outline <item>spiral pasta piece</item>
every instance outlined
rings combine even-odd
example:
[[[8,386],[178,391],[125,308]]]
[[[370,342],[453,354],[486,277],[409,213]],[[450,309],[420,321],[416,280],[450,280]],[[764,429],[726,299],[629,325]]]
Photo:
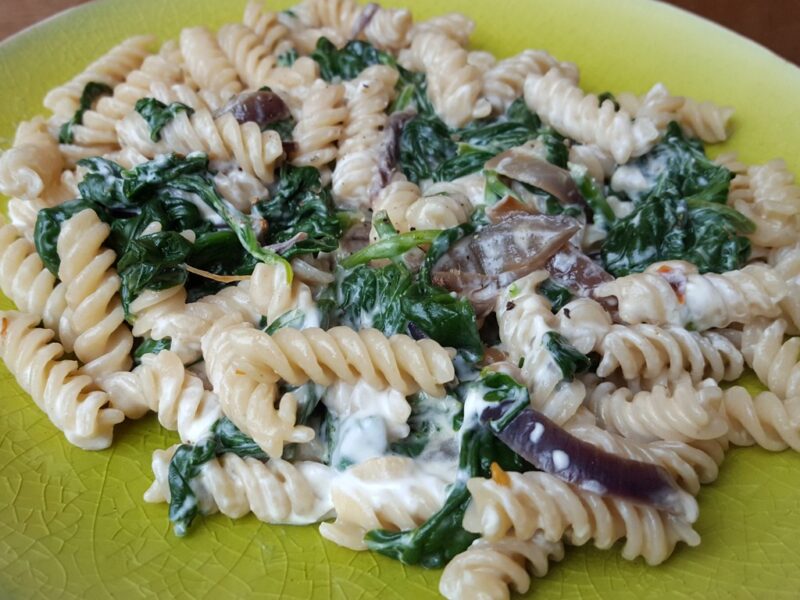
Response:
[[[238,75],[249,88],[259,88],[265,84],[269,73],[276,65],[277,59],[274,54],[275,48],[264,45],[262,38],[249,28],[240,24],[228,24],[220,28],[218,35],[219,45],[235,68]]]
[[[272,458],[266,463],[250,457],[241,458],[234,454],[226,453],[203,464],[198,475],[192,482],[201,513],[207,515],[219,512],[231,518],[240,518],[252,512],[256,518],[267,523],[300,525],[313,523],[327,517],[331,509],[330,495],[328,491],[332,474],[330,468],[319,463],[300,461],[293,464],[278,458]],[[152,464],[155,480],[144,496],[146,502],[162,502],[170,500],[168,477],[169,464],[178,446],[174,446],[166,450],[156,450],[153,455]]]
[[[204,27],[184,28],[180,36],[180,48],[186,67],[192,78],[201,88],[207,88],[226,100],[242,91],[243,87],[237,76],[236,70],[220,47],[212,33]]]
[[[746,390],[738,385],[725,391],[723,404],[725,416],[729,424],[728,439],[737,446],[749,446],[755,444],[767,450],[775,452],[782,451],[789,447],[800,453],[800,397],[795,396],[783,400],[771,392],[762,392],[753,398]]]
[[[779,304],[782,314],[782,318],[786,319],[789,325],[788,332],[794,335],[800,333],[800,243],[774,249],[769,254],[768,261],[780,279],[786,283],[788,292]]]
[[[691,136],[698,138],[707,143],[717,143],[725,141],[728,137],[729,123],[735,111],[732,107],[725,106],[721,107],[711,102],[698,102],[690,98],[686,98],[682,106],[678,109],[676,117],[683,130]]]
[[[57,283],[55,277],[45,268],[32,243],[22,237],[13,225],[3,224],[0,228],[0,290],[24,312],[39,318],[43,323],[45,328],[53,330],[57,338],[67,352],[72,352],[76,335],[69,317],[66,299],[66,285],[62,282]]]
[[[428,94],[439,117],[450,127],[461,127],[470,121],[488,116],[491,111],[491,106],[487,100],[479,97],[483,87],[481,71],[467,62],[468,53],[459,43],[443,33],[433,32],[424,32],[416,35],[413,39],[410,51],[412,64],[425,71],[427,76]]]
[[[793,337],[783,342],[788,326],[782,318],[771,322],[760,319],[748,324],[744,327],[741,341],[743,354],[748,364],[755,372],[761,382],[772,392],[782,399],[800,397],[800,338]]]
[[[291,311],[296,310],[302,312],[302,326],[297,328],[316,327],[320,326],[320,315],[310,287],[295,277],[290,284],[287,277],[286,269],[280,264],[273,264],[259,263],[255,268],[250,279],[249,292],[251,300],[255,309],[266,318],[267,325],[271,325],[275,320]]]
[[[697,440],[714,440],[726,434],[728,426],[720,413],[722,391],[714,380],[703,381],[696,389],[687,373],[671,386],[655,385],[651,391],[641,391],[635,394],[625,388],[615,389],[613,383],[603,383],[594,390],[588,399],[588,406],[597,417],[600,424],[610,431],[641,442],[660,440],[691,442]]]
[[[446,566],[440,579],[439,592],[448,600],[509,600],[511,588],[517,593],[524,594],[529,591],[531,579],[529,571],[536,577],[543,577],[547,574],[551,560],[559,561],[565,556],[562,542],[549,542],[539,537],[524,541],[509,537],[497,541],[477,540],[465,551],[455,556]]]
[[[345,92],[344,86],[337,84],[327,84],[322,80],[318,80],[305,90],[299,119],[293,131],[293,137],[297,150],[291,162],[298,166],[306,166],[323,167],[334,160],[338,153],[336,145],[341,138],[347,116],[347,109],[344,102]]]
[[[529,74],[543,75],[553,68],[559,68],[566,78],[577,84],[579,75],[577,66],[573,63],[561,62],[545,51],[528,49],[514,56],[502,60],[485,72],[483,76],[483,96],[489,101],[495,114],[503,114],[512,102],[522,95],[525,81]]]
[[[613,157],[607,152],[595,145],[575,144],[569,148],[569,163],[582,166],[586,168],[588,174],[599,183],[603,183],[614,171],[616,164]]]
[[[140,418],[149,411],[156,412],[161,425],[167,429],[177,431],[183,442],[195,443],[207,435],[214,423],[222,416],[216,395],[212,392],[205,390],[201,379],[185,369],[179,356],[173,352],[165,350],[155,354],[148,354],[142,357],[141,364],[132,371],[118,372],[104,378],[100,385],[108,395],[112,407],[120,410],[129,418]]]
[[[150,328],[150,337],[156,339],[171,338],[171,349],[180,355],[186,365],[202,358],[201,340],[214,323],[227,316],[238,321],[244,320],[254,324],[259,322],[261,315],[253,304],[249,291],[249,281],[244,281],[237,285],[226,287],[215,294],[206,296],[195,302],[185,303],[182,296],[180,304],[173,298],[163,311],[159,305],[159,297],[153,299],[154,314],[145,317]],[[171,300],[161,295],[161,300]],[[138,308],[135,301],[132,306]],[[142,331],[146,328],[143,324]]]
[[[783,160],[773,160],[763,165],[748,167],[746,173],[739,174],[731,181],[728,199],[728,203],[755,223],[756,227],[754,232],[748,236],[755,245],[771,248],[785,246],[795,243],[800,232],[800,222],[797,217],[800,210],[800,186],[795,184],[794,177]]]
[[[411,34],[412,39],[419,35],[427,33],[432,33],[443,34],[451,38],[464,48],[469,44],[469,39],[475,29],[476,25],[474,21],[462,13],[446,13],[415,24],[412,29]]]
[[[298,402],[294,394],[290,393],[279,395],[276,382],[261,383],[238,367],[238,359],[241,355],[234,339],[249,326],[245,323],[237,323],[235,318],[227,317],[215,323],[203,337],[202,348],[209,380],[218,396],[223,413],[241,430],[252,438],[270,457],[278,458],[282,455],[285,444],[309,442],[315,436],[312,428],[296,424]]]
[[[208,109],[198,109],[190,116],[184,111],[178,113],[161,131],[161,141],[155,142],[151,139],[149,127],[144,119],[137,113],[131,113],[117,125],[121,143],[131,147],[149,158],[172,152],[183,154],[199,151],[205,152],[211,160],[226,162],[233,160],[245,171],[265,183],[271,183],[274,178],[274,168],[283,155],[283,148],[279,134],[273,130],[262,131],[255,122],[238,123],[232,114],[226,113],[215,119]]]
[[[63,360],[63,346],[52,341],[54,334],[51,330],[37,327],[40,320],[37,316],[14,311],[2,311],[0,315],[0,356],[23,390],[29,393],[39,408],[44,411],[51,422],[62,431],[69,442],[83,449],[96,450],[107,448],[112,441],[113,426],[123,420],[124,415],[116,409],[107,407],[109,397],[103,392],[94,390],[93,382],[89,376],[79,373],[76,361]]]
[[[413,26],[413,19],[410,11],[406,9],[394,9],[379,7],[364,28],[362,36],[374,46],[383,49],[396,52],[404,48],[409,44],[411,31]]]
[[[552,68],[544,75],[529,74],[524,85],[524,95],[527,106],[559,132],[584,144],[593,144],[612,155],[618,164],[624,164],[631,157],[639,156],[649,151],[657,141],[658,131],[654,123],[648,118],[632,119],[630,114],[623,110],[617,111],[611,100],[600,101],[594,94],[586,94],[566,75],[558,68]]]
[[[622,109],[635,118],[649,118],[659,130],[663,132],[671,121],[678,120],[678,113],[686,102],[685,98],[672,96],[662,83],[657,83],[644,95],[640,97],[630,93],[621,93],[614,96]]]
[[[709,331],[700,333],[677,327],[664,327],[643,324],[634,326],[614,325],[602,341],[598,349],[602,359],[596,371],[599,377],[608,377],[618,370],[626,380],[642,378],[652,381],[677,381],[687,371],[693,382],[697,383],[709,377],[719,381],[732,381],[741,376],[744,366],[742,354],[733,342],[720,333]]]
[[[76,144],[93,147],[105,145],[118,146],[116,123],[133,110],[137,101],[150,95],[152,86],[157,84],[168,85],[180,83],[183,79],[183,73],[180,64],[169,59],[169,53],[163,52],[156,55],[147,56],[139,68],[128,74],[124,81],[115,87],[112,95],[101,97],[94,108],[85,112],[81,124],[73,126],[73,137]],[[96,149],[94,155],[98,154]]]
[[[632,274],[598,286],[595,292],[598,297],[615,296],[619,303],[619,316],[625,322],[631,324],[647,323],[683,327],[691,325],[696,331],[726,327],[732,323],[746,323],[758,317],[777,317],[782,313],[778,304],[787,295],[787,287],[773,268],[760,264],[750,264],[741,269],[720,274],[712,273],[700,274],[695,266],[683,261],[667,261],[652,264],[642,273]]]
[[[523,361],[522,372],[531,394],[531,400],[534,407],[559,424],[564,422],[572,416],[583,401],[585,390],[583,383],[577,380],[566,381],[561,370],[545,345],[546,335],[556,331],[557,323],[551,312],[549,302],[536,292],[538,285],[550,276],[546,271],[535,271],[510,285],[498,297],[495,309],[501,339],[511,360],[516,363]]]
[[[44,106],[53,112],[55,116],[62,120],[70,119],[79,107],[80,98],[86,84],[90,82],[97,82],[106,84],[113,87],[123,81],[130,72],[138,68],[148,53],[147,48],[155,42],[155,36],[146,35],[132,37],[124,41],[110,50],[104,55],[92,63],[70,81],[52,90],[45,96]]]
[[[398,71],[385,65],[374,65],[366,69],[355,79],[345,84],[345,93],[347,105],[347,116],[339,146],[337,163],[332,176],[332,188],[335,198],[340,202],[356,207],[365,208],[369,203],[369,192],[378,175],[378,165],[381,147],[385,136],[384,130],[388,121],[386,110],[394,96],[394,89],[398,76]]]
[[[355,550],[365,550],[368,546],[362,541],[367,531],[374,529],[389,529],[395,531],[413,529],[425,521],[443,506],[446,495],[447,483],[420,470],[410,458],[398,456],[385,456],[371,459],[349,469],[335,479],[331,487],[331,496],[337,519],[331,523],[322,523],[319,528],[322,536],[342,546]]]
[[[286,38],[288,30],[285,25],[281,24],[276,13],[269,11],[265,11],[262,5],[254,0],[249,0],[245,7],[242,22],[247,28],[251,30],[261,39],[261,43],[270,50],[271,53],[278,51],[279,46]]]
[[[281,379],[292,385],[301,385],[309,380],[322,385],[329,385],[338,379],[354,385],[360,378],[375,389],[392,388],[406,395],[422,390],[436,398],[444,395],[443,385],[454,379],[454,369],[449,352],[431,339],[414,340],[406,335],[397,334],[388,338],[375,329],[354,330],[340,326],[325,331],[315,328],[300,330],[284,327],[271,336],[246,324],[221,332],[219,344],[226,343],[240,359],[239,370],[264,382],[274,382]]]
[[[45,122],[40,116],[30,121],[20,123],[17,129],[13,146],[0,154],[0,193],[30,201],[40,199],[47,200],[51,196],[57,196],[61,173],[65,165],[56,139],[49,134]]]
[[[561,334],[578,350],[585,355],[599,348],[603,339],[607,336],[612,327],[611,317],[599,303],[589,298],[577,298],[561,308],[555,316],[556,329]]]
[[[401,233],[416,230],[447,229],[468,221],[472,212],[472,207],[468,198],[459,192],[445,193],[429,193],[424,196],[417,185],[404,179],[399,179],[394,181],[380,191],[373,205],[373,212],[386,211],[393,226]],[[372,234],[373,239],[377,239],[377,234]]]
[[[684,495],[690,518],[685,518],[609,496],[602,496],[576,488],[545,472],[509,473],[506,485],[490,479],[472,478],[466,484],[473,498],[465,514],[463,524],[466,530],[481,534],[490,541],[499,540],[510,534],[521,540],[531,539],[539,532],[547,541],[556,542],[566,535],[567,541],[574,545],[582,545],[592,539],[596,548],[609,549],[618,539],[627,538],[622,550],[622,557],[630,561],[642,556],[649,565],[660,564],[669,557],[677,543],[681,541],[691,546],[697,546],[701,540],[690,524],[697,517],[697,504],[689,494]]]
[[[20,235],[15,226],[0,221],[0,290],[23,312],[44,321],[45,328],[54,330],[58,338],[66,338],[62,343],[71,352],[70,327],[64,318],[66,307],[65,293],[67,288],[62,284],[57,284],[56,279],[43,264],[32,243]]]
[[[133,337],[124,320],[124,311],[119,294],[120,279],[113,267],[116,257],[114,251],[101,247],[110,233],[110,227],[101,221],[93,210],[87,208],[63,223],[56,248],[60,259],[59,277],[66,286],[66,300],[70,321],[77,335],[74,344],[74,353],[84,364],[83,371],[94,377],[129,369],[131,365],[130,353],[133,343]]]

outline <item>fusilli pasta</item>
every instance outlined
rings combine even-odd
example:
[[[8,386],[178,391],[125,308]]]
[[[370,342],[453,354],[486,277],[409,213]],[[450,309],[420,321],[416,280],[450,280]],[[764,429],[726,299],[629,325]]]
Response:
[[[552,68],[544,75],[529,74],[524,85],[524,96],[528,107],[559,132],[585,144],[594,144],[612,155],[617,162],[623,164],[631,157],[639,156],[650,150],[657,140],[658,132],[653,122],[649,118],[634,119],[624,110],[616,111],[612,101],[606,100],[601,103],[596,95],[590,94],[586,95],[573,81],[558,68]]]
[[[577,380],[565,381],[562,373],[545,344],[545,336],[555,330],[556,322],[551,312],[549,302],[537,293],[537,286],[550,276],[546,271],[535,271],[506,288],[498,297],[495,310],[498,322],[500,339],[505,345],[510,358],[514,362],[524,361],[522,371],[531,393],[532,405],[557,423],[563,423],[573,415],[584,399],[585,391],[583,383]]]
[[[155,42],[155,36],[145,35],[129,38],[113,48],[100,58],[92,63],[70,81],[52,90],[45,96],[44,106],[52,111],[56,117],[62,120],[70,119],[79,107],[80,98],[86,84],[93,82],[103,83],[113,87],[123,81],[130,72],[138,68],[148,53],[147,48]]]
[[[720,413],[723,392],[713,380],[705,380],[696,389],[687,373],[672,386],[654,385],[652,391],[641,391],[635,394],[626,388],[615,389],[612,383],[601,383],[588,398],[588,405],[598,418],[599,423],[610,431],[632,439],[644,442],[659,440],[683,441],[712,440],[725,435],[728,427]]]
[[[541,538],[535,538],[525,541],[509,538],[505,538],[497,541],[477,540],[465,551],[453,558],[444,569],[439,584],[439,591],[446,598],[452,600],[509,600],[511,588],[518,593],[525,594],[530,588],[530,570],[535,577],[542,577],[547,574],[550,560],[560,561],[564,555],[564,549],[561,542],[549,542]]]
[[[56,201],[61,199],[58,193],[61,172],[65,165],[56,139],[49,134],[45,122],[40,116],[18,126],[12,148],[0,154],[0,193],[30,201],[41,199],[45,200],[54,195]]]
[[[72,217],[63,224],[58,240],[58,254],[60,259],[59,278],[66,286],[65,296],[70,322],[77,336],[74,342],[74,353],[84,363],[83,370],[94,377],[129,369],[131,365],[130,353],[133,343],[132,334],[125,323],[124,312],[119,294],[120,280],[113,267],[116,256],[112,250],[101,247],[110,233],[110,227],[101,221],[93,210],[86,209]]]
[[[726,327],[732,323],[745,323],[760,316],[775,317],[780,315],[778,304],[787,294],[786,286],[773,269],[761,264],[750,264],[741,269],[720,274],[712,273],[700,274],[695,266],[683,261],[652,263],[644,272],[625,276],[599,286],[595,292],[599,297],[615,296],[619,303],[619,315],[623,321],[632,324],[646,323],[684,327],[691,324],[696,331],[703,331],[710,328]]]
[[[319,463],[301,461],[293,464],[278,458],[274,458],[265,463],[253,458],[243,458],[229,453],[213,459],[203,465],[197,478],[193,480],[193,488],[197,495],[201,513],[207,515],[219,512],[231,518],[240,518],[251,512],[260,520],[268,523],[307,524],[316,522],[327,517],[331,509],[329,490],[331,476],[330,468]],[[168,477],[169,464],[177,445],[167,450],[156,450],[152,462],[155,481],[143,496],[147,502],[161,502],[170,500]]]
[[[186,67],[192,78],[200,87],[208,89],[217,94],[225,100],[242,91],[243,87],[237,76],[235,69],[223,52],[213,34],[207,29],[203,27],[185,28],[180,34],[180,48]]]
[[[747,446],[755,444],[770,451],[781,451],[789,447],[800,453],[800,397],[794,397],[783,400],[771,392],[762,392],[754,398],[742,387],[736,386],[724,391],[724,412],[729,425],[728,437],[733,444],[740,446]]]
[[[340,545],[356,550],[365,550],[364,534],[371,529],[389,529],[397,531],[415,528],[441,508],[446,496],[446,483],[433,476],[423,473],[410,458],[397,456],[387,456],[372,459],[349,469],[335,480],[331,487],[331,496],[337,519],[332,523],[320,524],[320,533],[326,538]]]
[[[731,381],[740,377],[743,371],[743,357],[737,346],[722,334],[711,331],[700,333],[686,330],[680,327],[664,327],[642,324],[632,326],[614,325],[601,342],[598,350],[602,357],[596,373],[601,377],[607,377],[619,370],[625,379],[632,380],[640,377],[652,381],[658,380],[676,381],[688,372],[693,382],[698,383],[709,376],[718,381]]]
[[[649,565],[660,564],[670,556],[676,544],[681,541],[691,546],[699,545],[700,537],[690,525],[697,512],[696,501],[686,493],[685,500],[688,510],[688,518],[672,515],[655,509],[608,496],[602,496],[573,487],[554,476],[544,472],[509,473],[507,486],[490,479],[472,478],[467,485],[473,498],[464,517],[464,528],[481,535],[490,540],[499,540],[510,533],[520,540],[529,540],[539,531],[547,541],[555,542],[565,536],[569,543],[580,546],[592,539],[599,549],[609,549],[618,539],[627,538],[621,555],[629,561],[642,556]]]
[[[576,84],[579,78],[577,66],[572,63],[560,62],[548,53],[542,50],[525,50],[519,54],[502,60],[485,72],[483,78],[483,96],[491,103],[494,114],[503,114],[513,101],[522,95],[526,78],[530,74],[543,75],[553,68],[558,67],[566,77]]]
[[[213,425],[221,416],[218,399],[212,392],[205,390],[201,380],[185,369],[179,355],[165,350],[155,354],[148,354],[142,357],[141,364],[132,371],[118,372],[103,378],[101,387],[108,395],[112,407],[120,410],[129,418],[138,418],[150,411],[157,412],[160,423],[167,429],[177,431],[183,442],[195,443],[207,435]]]
[[[111,444],[114,426],[125,418],[121,411],[107,407],[108,397],[104,392],[93,390],[93,383],[90,377],[78,372],[78,364],[74,361],[63,359],[63,346],[53,341],[54,333],[50,330],[37,327],[40,318],[29,314],[11,311],[5,311],[0,314],[0,356],[21,386],[33,399],[58,429],[62,431],[69,442],[86,450],[97,450],[105,448]]]
[[[414,36],[409,55],[412,66],[424,70],[427,76],[428,92],[436,112],[446,124],[452,127],[461,127],[471,120],[488,116],[491,111],[491,106],[487,100],[479,97],[482,91],[483,83],[480,70],[468,63],[468,54],[457,41],[443,33],[425,31]]]

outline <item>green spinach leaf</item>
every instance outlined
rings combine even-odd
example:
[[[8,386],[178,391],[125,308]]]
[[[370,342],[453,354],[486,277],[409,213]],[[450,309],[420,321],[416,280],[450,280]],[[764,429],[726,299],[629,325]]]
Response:
[[[309,253],[328,252],[337,249],[342,232],[341,224],[333,205],[329,188],[321,186],[319,171],[312,167],[283,168],[280,173],[277,187],[269,200],[261,201],[254,206],[253,212],[266,220],[268,225],[267,242],[273,244],[284,242],[303,233],[306,237],[281,254],[288,259],[297,255]]]
[[[315,50],[311,53],[310,57],[320,65],[320,75],[325,81],[346,80],[354,79],[367,67],[377,64],[394,64],[394,58],[390,55],[377,49],[367,42],[356,40],[351,40],[341,49],[337,49],[335,45],[325,37],[321,37],[318,41]]]
[[[575,374],[587,372],[591,366],[591,361],[589,357],[581,353],[573,346],[568,341],[564,336],[554,331],[550,331],[544,335],[543,342],[545,347],[550,353],[553,359],[560,369],[565,380],[573,381]]]
[[[178,447],[169,465],[168,478],[170,493],[169,518],[173,525],[175,534],[180,537],[184,536],[199,512],[198,500],[190,482],[198,476],[203,465],[221,454],[232,453],[242,457],[252,457],[265,462],[268,458],[258,445],[248,436],[243,433],[227,418],[223,417],[212,426],[209,436],[196,444],[183,444]]]
[[[83,114],[90,109],[96,100],[103,95],[109,95],[113,93],[112,88],[106,84],[101,82],[90,81],[84,87],[79,100],[79,108],[71,118],[60,127],[59,134],[59,143],[64,144],[73,144],[73,126],[82,124]]]
[[[157,143],[161,138],[161,130],[181,112],[186,112],[188,117],[194,113],[194,109],[180,102],[174,102],[167,105],[153,98],[140,98],[136,103],[134,108],[136,112],[140,114],[147,123],[149,127],[151,140]]]

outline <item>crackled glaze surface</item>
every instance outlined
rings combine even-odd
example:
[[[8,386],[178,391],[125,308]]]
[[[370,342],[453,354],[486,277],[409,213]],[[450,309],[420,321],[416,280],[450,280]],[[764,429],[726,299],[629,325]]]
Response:
[[[317,598],[435,598],[439,573],[407,567],[377,555],[351,552],[323,540],[313,527],[297,528],[266,526],[249,517],[235,523],[217,514],[180,541],[171,534],[164,505],[147,505],[140,499],[150,480],[150,453],[177,441],[173,434],[160,430],[154,417],[119,427],[111,450],[91,454],[69,446],[0,367],[0,598],[192,597],[221,599],[248,597]],[[545,47],[560,58],[579,62],[587,89],[642,92],[661,79],[675,92],[737,106],[736,134],[728,147],[737,149],[748,163],[784,156],[794,172],[800,172],[800,121],[796,117],[800,71],[743,39],[663,5],[639,0],[569,0],[405,1],[419,17],[454,9],[469,13],[479,23],[474,43],[505,56],[528,47]],[[717,482],[700,494],[701,517],[696,527],[704,539],[699,549],[682,548],[664,566],[655,569],[589,548],[572,549],[544,580],[534,582],[535,597],[568,599],[677,597],[794,598],[800,588],[800,456],[747,449],[732,451]],[[85,6],[0,45],[0,142],[9,140],[15,122],[39,112],[44,93],[124,36],[151,31],[166,37],[176,34],[180,27],[202,23],[214,25],[239,18],[244,1],[184,0],[104,1]]]

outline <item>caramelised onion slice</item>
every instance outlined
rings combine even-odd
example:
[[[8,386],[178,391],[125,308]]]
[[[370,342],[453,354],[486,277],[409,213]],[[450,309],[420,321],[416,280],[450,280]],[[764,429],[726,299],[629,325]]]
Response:
[[[434,283],[466,297],[472,304],[479,318],[492,311],[496,298],[504,287],[521,277],[543,266],[578,229],[578,222],[568,216],[533,215],[522,212],[515,212],[507,218],[455,243],[434,266],[432,277]]]
[[[586,207],[586,202],[568,171],[550,163],[534,155],[523,146],[519,146],[506,151],[494,157],[485,163],[485,169],[494,171],[509,178],[534,186],[554,196],[563,204],[577,204]]]
[[[385,129],[384,138],[379,151],[377,172],[369,189],[369,194],[371,199],[375,197],[379,191],[388,185],[394,176],[399,158],[399,144],[405,125],[417,115],[414,111],[407,110],[400,112],[394,112],[389,118]]]
[[[379,5],[376,3],[368,3],[363,9],[355,21],[351,31],[351,39],[357,39],[369,24],[379,9]]]
[[[698,515],[697,503],[693,497],[681,489],[667,471],[659,466],[624,458],[606,452],[573,436],[533,408],[524,408],[509,420],[506,412],[509,406],[506,402],[487,406],[480,415],[481,421],[489,424],[494,434],[510,448],[537,468],[592,493],[617,497],[634,502],[648,505],[682,517],[691,522],[695,521]]]
[[[244,93],[234,97],[224,106],[215,113],[215,117],[230,112],[239,123],[254,122],[262,129],[273,123],[289,118],[291,113],[287,105],[277,93],[267,90],[260,90],[252,92]]]

